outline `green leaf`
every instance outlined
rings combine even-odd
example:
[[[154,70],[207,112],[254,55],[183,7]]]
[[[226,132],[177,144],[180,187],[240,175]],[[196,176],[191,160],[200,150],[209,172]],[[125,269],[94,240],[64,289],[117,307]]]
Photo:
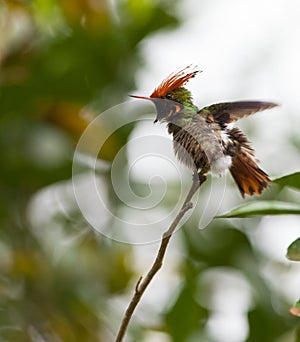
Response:
[[[186,281],[173,305],[165,315],[165,321],[167,326],[167,330],[172,337],[172,342],[178,342],[190,340],[191,336],[205,325],[208,317],[208,313],[207,309],[201,306],[197,301],[195,297],[197,289],[197,281],[198,277],[190,274],[191,275],[187,275]],[[189,270],[193,272],[197,270]],[[182,314],[187,313],[189,314]]]
[[[292,261],[300,261],[300,238],[299,238],[293,242],[288,248],[287,253],[287,258]]]
[[[299,324],[295,332],[295,342],[300,342],[300,326]]]
[[[300,317],[300,300],[298,300],[294,306],[290,308],[289,312],[293,315],[299,317]]]
[[[267,215],[277,215],[296,214],[300,214],[300,205],[294,203],[275,201],[251,201],[233,209],[227,213],[215,217],[218,218],[230,218],[237,217],[235,218],[241,217],[240,218],[256,216]]]
[[[294,188],[300,190],[300,172],[295,172],[297,173],[290,174],[273,180],[273,182],[278,184],[278,185],[282,187],[286,186]]]

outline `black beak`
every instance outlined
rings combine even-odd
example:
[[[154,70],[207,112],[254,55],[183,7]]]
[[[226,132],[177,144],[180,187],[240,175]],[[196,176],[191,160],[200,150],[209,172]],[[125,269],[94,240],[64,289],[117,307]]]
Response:
[[[130,97],[139,99],[150,100],[154,100],[152,98],[144,96],[134,95],[129,95]]]

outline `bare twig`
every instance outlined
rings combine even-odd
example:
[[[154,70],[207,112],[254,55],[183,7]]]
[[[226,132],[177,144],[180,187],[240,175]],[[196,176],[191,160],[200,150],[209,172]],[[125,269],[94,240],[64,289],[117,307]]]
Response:
[[[206,176],[201,174],[195,174],[193,178],[193,182],[188,194],[179,212],[170,226],[167,230],[163,233],[161,243],[155,259],[150,269],[144,278],[140,277],[135,286],[135,291],[131,300],[126,310],[120,327],[116,338],[114,342],[121,342],[124,337],[129,323],[135,309],[142,298],[143,294],[155,275],[159,270],[162,266],[167,247],[172,236],[177,226],[187,211],[192,208],[193,204],[190,202],[193,196],[206,179]]]

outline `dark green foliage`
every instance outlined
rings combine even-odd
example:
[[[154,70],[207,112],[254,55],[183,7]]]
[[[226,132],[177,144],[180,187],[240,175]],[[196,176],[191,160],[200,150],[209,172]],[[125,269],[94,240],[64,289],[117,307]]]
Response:
[[[296,331],[296,337],[295,342],[300,342],[300,327],[299,325]]]
[[[275,313],[272,307],[263,307],[258,304],[255,309],[250,311],[248,316],[249,318],[249,330],[250,332],[248,337],[247,342],[251,342],[262,341],[271,342],[275,341],[277,337],[281,335],[287,330],[288,326],[282,316]]]
[[[191,264],[187,262],[185,273],[185,280],[174,303],[170,308],[166,315],[166,319],[167,329],[171,336],[174,342],[186,341],[191,335],[197,331],[201,331],[205,325],[208,315],[208,311],[198,303],[196,297],[198,290],[197,291],[198,277],[198,270]]]

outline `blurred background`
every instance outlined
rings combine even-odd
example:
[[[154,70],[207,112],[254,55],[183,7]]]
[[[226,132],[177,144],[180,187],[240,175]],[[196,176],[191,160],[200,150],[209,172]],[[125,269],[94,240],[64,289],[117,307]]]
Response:
[[[92,137],[80,152],[83,159],[92,151],[98,158],[96,167],[98,190],[107,201],[110,212],[119,214],[106,217],[99,207],[102,229],[122,231],[124,221],[115,219],[138,217],[138,222],[146,227],[150,216],[146,209],[133,210],[115,193],[111,178],[111,165],[122,150],[121,162],[114,169],[114,179],[122,179],[143,149],[149,149],[149,143],[129,143],[150,133],[164,138],[170,149],[165,151],[168,164],[148,157],[133,169],[130,180],[131,187],[141,198],[149,194],[149,183],[154,194],[162,187],[160,182],[148,182],[153,175],[160,175],[167,186],[167,198],[150,211],[152,216],[158,218],[172,210],[191,180],[190,171],[180,167],[172,154],[171,142],[163,125],[153,126],[154,110],[128,99],[130,92],[148,96],[169,73],[191,64],[197,65],[203,72],[188,84],[199,107],[216,102],[242,99],[267,100],[279,103],[281,107],[249,118],[238,124],[252,140],[263,167],[274,179],[300,170],[299,149],[300,105],[299,101],[300,77],[300,6],[299,1],[266,0],[176,1],[153,0],[40,0],[0,1],[0,143],[1,153],[0,188],[0,341],[113,341],[138,277],[148,271],[158,247],[158,242],[149,243],[126,235],[121,239],[112,239],[101,233],[88,222],[75,198],[72,180],[72,162],[77,143],[91,122],[101,113],[125,101],[130,101],[135,118],[112,132],[114,117],[107,115],[93,134],[109,137],[100,150],[95,149]],[[199,202],[191,217],[174,236],[168,250],[164,267],[146,293],[134,316],[128,332],[127,341],[282,342],[300,341],[299,320],[287,311],[300,297],[300,266],[285,258],[287,246],[300,235],[300,216],[268,216],[243,219],[216,219],[199,229],[201,214],[207,203],[213,207],[211,216],[223,213],[243,202],[229,176],[220,188],[224,198],[222,202],[211,200],[211,185],[202,188]],[[261,198],[299,203],[299,190],[272,185]],[[83,191],[87,208],[93,207],[93,201],[89,195],[88,162],[82,162],[73,175]],[[153,149],[160,149],[160,143],[153,140]]]

